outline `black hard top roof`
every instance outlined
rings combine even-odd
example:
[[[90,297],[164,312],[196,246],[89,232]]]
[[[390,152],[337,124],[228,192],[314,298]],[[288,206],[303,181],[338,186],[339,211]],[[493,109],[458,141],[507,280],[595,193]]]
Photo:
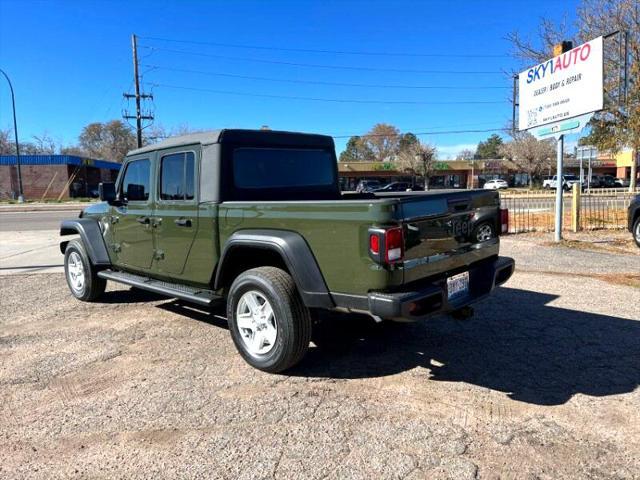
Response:
[[[332,137],[323,135],[283,131],[239,129],[221,129],[211,131],[195,133],[181,136],[172,137],[155,144],[146,146],[129,152],[129,155],[133,155],[170,148],[196,144],[207,145],[218,143],[227,143],[243,145],[270,146],[290,146],[334,148],[334,143]]]

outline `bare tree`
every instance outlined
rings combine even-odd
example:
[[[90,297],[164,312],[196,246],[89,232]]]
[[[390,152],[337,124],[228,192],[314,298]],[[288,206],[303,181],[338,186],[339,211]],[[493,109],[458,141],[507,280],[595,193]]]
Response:
[[[516,132],[512,141],[506,143],[500,147],[500,153],[528,174],[529,186],[533,186],[533,179],[539,177],[542,171],[549,166],[551,161],[555,156],[555,140],[538,140],[531,134],[527,132]]]
[[[46,132],[45,132],[40,135],[33,135],[34,143],[35,147],[39,154],[46,155],[52,155],[60,150],[59,144]]]
[[[145,133],[143,140],[145,144],[152,144],[174,136],[179,136],[194,133],[203,132],[204,130],[191,128],[188,124],[184,123],[173,127],[168,128],[161,124],[155,124],[149,127],[149,128]]]
[[[341,162],[347,162],[372,161],[372,154],[361,136],[351,136],[347,143],[344,151],[340,153],[339,160]]]
[[[367,148],[371,153],[375,161],[383,162],[393,160],[398,152],[401,137],[400,132],[395,126],[388,124],[381,123],[376,125],[362,138]]]
[[[10,129],[0,129],[0,155],[10,155],[15,154],[15,143],[12,139],[12,135]]]
[[[436,147],[425,143],[417,142],[399,152],[396,161],[398,170],[411,173],[414,176],[422,176],[425,190],[428,190],[429,181],[435,170],[437,154]]]
[[[640,5],[637,0],[582,0],[580,6],[577,10],[575,23],[576,41],[582,43],[597,37],[618,31],[627,33],[629,54],[628,89],[625,101],[621,89],[623,84],[620,80],[619,37],[611,37],[605,45],[605,110],[596,114],[590,122],[591,132],[580,143],[596,145],[600,150],[616,152],[625,147],[631,147],[636,153],[640,152]],[[559,24],[550,19],[542,19],[536,41],[524,37],[515,32],[506,37],[513,43],[515,56],[530,63],[539,63],[550,57],[553,45],[570,37],[566,19]],[[637,174],[637,161],[632,161],[630,189],[635,189]]]
[[[476,152],[469,149],[465,149],[461,151],[460,151],[456,157],[456,160],[472,161],[474,158],[476,154]]]
[[[129,150],[136,149],[136,138],[132,128],[128,125],[119,120],[113,120],[105,123],[93,123],[84,127],[79,137],[79,149],[90,157],[95,158],[121,162]]]

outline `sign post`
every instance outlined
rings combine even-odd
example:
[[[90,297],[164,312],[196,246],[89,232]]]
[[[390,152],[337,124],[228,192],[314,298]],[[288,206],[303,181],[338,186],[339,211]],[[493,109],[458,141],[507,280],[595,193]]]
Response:
[[[557,141],[557,167],[556,194],[555,217],[555,224],[554,241],[559,243],[562,239],[562,230],[563,208],[563,192],[564,188],[563,171],[563,161],[564,139],[564,135],[561,134]]]
[[[552,58],[523,72],[518,75],[518,103],[519,109],[518,130],[528,130],[539,139],[555,137],[557,142],[556,197],[555,220],[555,241],[559,242],[562,238],[563,188],[564,184],[563,163],[564,136],[569,133],[577,133],[585,127],[593,114],[603,108],[603,79],[604,73],[603,58],[603,36],[590,41],[564,52],[564,47],[553,53],[560,53]]]

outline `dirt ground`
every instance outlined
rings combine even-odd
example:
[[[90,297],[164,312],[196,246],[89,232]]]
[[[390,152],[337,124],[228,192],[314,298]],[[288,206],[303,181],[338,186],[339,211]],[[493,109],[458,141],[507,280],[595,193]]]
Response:
[[[340,341],[331,349],[312,348],[303,362],[287,375],[270,375],[251,369],[235,351],[223,318],[160,297],[112,285],[101,303],[83,304],[71,298],[61,274],[37,274],[0,277],[0,478],[429,478],[482,479],[640,478],[640,289],[569,275],[518,272],[496,295],[476,306],[476,317],[462,322],[441,316],[425,323],[378,325],[354,316],[341,317]]]
[[[628,230],[618,229],[601,229],[599,230],[585,230],[578,232],[563,232],[563,244],[568,247],[599,252],[620,253],[629,255],[640,256],[640,250],[634,241],[632,235]],[[536,242],[542,245],[551,246],[552,243],[553,233],[541,232],[532,232],[514,235],[519,240],[524,240]]]

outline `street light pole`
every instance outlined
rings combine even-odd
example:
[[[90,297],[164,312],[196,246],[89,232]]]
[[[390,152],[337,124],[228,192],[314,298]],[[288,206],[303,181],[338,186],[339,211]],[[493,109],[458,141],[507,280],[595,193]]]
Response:
[[[23,203],[24,201],[23,188],[21,172],[20,156],[18,135],[16,115],[15,106],[15,99],[14,92],[11,81],[6,73],[0,68],[0,73],[2,73],[6,79],[9,85],[11,93],[13,113],[14,129],[14,136],[16,148],[16,160],[18,179],[18,202]]]

